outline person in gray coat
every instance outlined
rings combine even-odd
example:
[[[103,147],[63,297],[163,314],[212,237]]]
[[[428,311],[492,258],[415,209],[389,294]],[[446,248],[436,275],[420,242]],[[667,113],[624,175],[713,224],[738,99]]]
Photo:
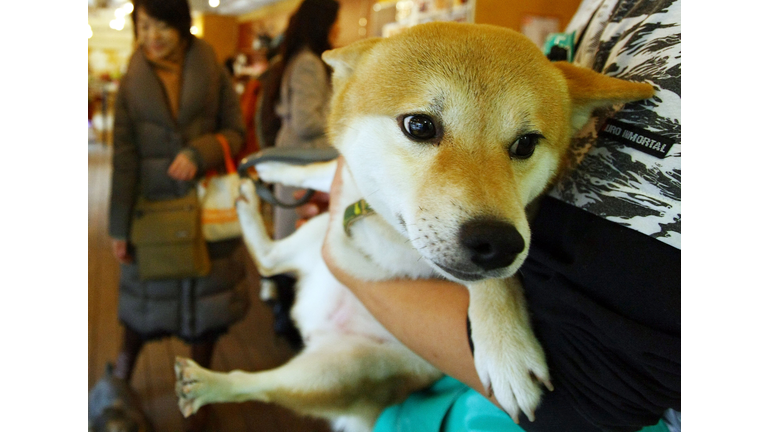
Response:
[[[331,47],[338,34],[338,19],[339,3],[335,0],[304,0],[290,18],[287,29],[283,34],[276,59],[262,78],[263,90],[258,104],[257,127],[262,147],[270,147],[276,122],[280,126],[276,134],[274,147],[282,148],[316,148],[329,146],[326,136],[326,121],[331,93],[330,72],[319,56]],[[302,346],[302,340],[289,315],[294,298],[293,286],[296,280],[288,275],[278,275],[268,278],[262,277],[262,297],[267,293],[274,315],[274,329],[277,334],[284,337],[296,348]],[[298,218],[293,209],[275,207],[273,215],[275,239],[282,239],[294,232]],[[294,201],[293,194],[297,189],[276,184],[273,191],[277,199],[283,202]]]
[[[151,201],[183,197],[195,184],[195,180],[211,169],[224,167],[224,156],[216,134],[226,138],[234,155],[241,149],[245,131],[238,100],[226,71],[218,62],[211,46],[190,34],[190,11],[186,0],[135,0],[133,17],[137,48],[121,81],[116,101],[114,137],[113,172],[109,216],[109,233],[113,240],[113,253],[120,262],[119,318],[125,329],[121,350],[116,363],[114,375],[129,382],[139,352],[146,341],[172,334],[192,345],[192,359],[209,367],[216,338],[245,315],[248,307],[248,296],[245,284],[244,250],[240,239],[208,243],[212,271],[206,277],[141,281],[129,241],[133,208],[139,195]]]
[[[338,16],[339,4],[334,0],[304,0],[290,19],[280,49],[281,58],[274,71],[275,76],[266,84],[275,88],[264,88],[264,95],[271,95],[271,100],[263,101],[264,106],[273,108],[282,123],[276,138],[275,147],[309,148],[329,147],[326,135],[326,121],[331,93],[331,87],[329,70],[320,57],[323,52],[331,48],[332,42],[338,34]],[[286,237],[294,231],[297,218],[295,211],[278,207],[274,211],[274,238],[279,239]],[[275,185],[275,195],[281,202],[293,202],[293,192],[297,189]]]

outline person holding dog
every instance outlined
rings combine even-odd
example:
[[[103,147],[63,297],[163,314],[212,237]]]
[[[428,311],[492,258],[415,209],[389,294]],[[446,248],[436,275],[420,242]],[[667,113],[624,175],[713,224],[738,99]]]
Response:
[[[584,0],[568,29],[575,34],[572,50],[576,64],[637,81],[650,81],[657,89],[657,98],[627,105],[620,112],[599,112],[574,139],[574,145],[583,158],[580,165],[541,200],[538,216],[531,222],[532,236],[529,257],[520,269],[534,330],[546,354],[555,391],[545,393],[533,419],[522,418],[516,426],[484,388],[475,370],[467,314],[469,296],[465,287],[443,280],[364,282],[344,273],[325,246],[322,254],[330,270],[395,337],[449,376],[427,391],[383,412],[373,432],[417,430],[432,418],[434,430],[524,430],[529,432],[594,431],[679,431],[681,406],[680,181],[680,0]],[[323,200],[299,209],[301,217],[310,217],[323,210]],[[330,197],[331,208],[342,186],[338,169]],[[638,55],[638,46],[648,47],[648,51]]]
[[[187,0],[134,0],[133,22],[137,48],[122,79],[116,101],[113,168],[109,216],[109,228],[114,255],[120,263],[119,318],[125,329],[114,373],[120,379],[130,381],[136,360],[144,344],[151,339],[173,335],[190,344],[194,360],[209,366],[217,338],[244,316],[249,305],[249,298],[245,284],[244,248],[240,239],[211,242],[206,246],[210,260],[210,271],[207,276],[149,280],[141,280],[130,239],[135,207],[139,199],[159,201],[181,198],[195,191],[195,180],[208,170],[224,168],[224,155],[220,141],[225,140],[235,155],[244,141],[244,127],[238,100],[226,70],[218,62],[211,46],[190,34],[191,16]],[[191,430],[204,418],[197,415],[184,426]]]

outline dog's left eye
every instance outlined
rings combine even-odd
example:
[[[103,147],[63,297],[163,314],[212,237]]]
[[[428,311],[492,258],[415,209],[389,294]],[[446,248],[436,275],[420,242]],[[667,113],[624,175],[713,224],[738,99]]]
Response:
[[[523,159],[527,159],[533,154],[537,144],[542,137],[541,135],[534,133],[530,133],[521,136],[509,147],[508,151],[510,158]]]
[[[414,115],[409,115],[402,118],[401,122],[401,126],[404,132],[411,137],[417,140],[429,140],[436,137],[437,133],[437,129],[433,120],[429,116],[418,114]]]

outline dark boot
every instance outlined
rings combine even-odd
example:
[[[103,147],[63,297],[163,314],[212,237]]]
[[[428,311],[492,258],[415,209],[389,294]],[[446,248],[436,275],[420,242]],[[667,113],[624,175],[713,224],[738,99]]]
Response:
[[[144,344],[144,341],[140,334],[127,327],[124,327],[123,338],[121,348],[117,358],[113,373],[114,377],[121,379],[127,383],[131,383],[130,382],[138,356]]]
[[[277,286],[277,300],[271,305],[274,316],[274,322],[273,327],[276,334],[284,339],[296,350],[300,350],[303,346],[303,340],[290,315],[290,311],[293,306],[295,299],[295,287],[296,279],[287,275],[279,275],[272,277]]]

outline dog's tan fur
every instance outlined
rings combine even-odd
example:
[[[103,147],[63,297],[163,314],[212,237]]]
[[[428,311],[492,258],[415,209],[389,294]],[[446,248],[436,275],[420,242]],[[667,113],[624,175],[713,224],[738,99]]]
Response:
[[[369,39],[322,55],[333,68],[334,94],[328,128],[331,141],[346,159],[342,208],[364,196],[377,213],[354,226],[350,238],[337,223],[328,227],[328,216],[315,218],[283,242],[272,243],[254,206],[238,205],[247,246],[265,275],[294,270],[301,280],[310,279],[299,291],[293,314],[308,343],[307,349],[285,367],[254,374],[235,372],[226,375],[204,370],[187,360],[180,360],[177,372],[181,409],[188,415],[204,403],[252,399],[276,402],[308,414],[345,418],[337,425],[348,430],[369,429],[383,408],[440,377],[437,371],[393,339],[342,286],[328,299],[318,281],[336,287],[325,266],[316,264],[326,229],[334,260],[351,274],[364,280],[442,276],[465,284],[469,290],[475,361],[481,380],[513,418],[520,409],[531,418],[542,393],[538,382],[550,383],[544,355],[529,326],[521,284],[514,275],[526,257],[531,238],[525,208],[565,173],[570,139],[596,107],[651,97],[652,86],[618,80],[564,63],[550,63],[534,44],[518,33],[499,27],[446,23],[417,26],[389,39]],[[521,235],[525,248],[506,266],[491,269],[477,267],[457,238],[468,221],[498,221]],[[427,114],[437,122],[440,133],[435,139],[421,142],[407,137],[398,124],[405,115]],[[257,167],[262,178],[301,185],[318,173],[300,168],[264,164]],[[509,147],[523,135],[532,133],[542,136],[531,158],[510,158]],[[339,310],[320,307],[339,298],[345,318],[335,321]],[[254,204],[257,199],[251,184],[245,184],[242,193]]]

